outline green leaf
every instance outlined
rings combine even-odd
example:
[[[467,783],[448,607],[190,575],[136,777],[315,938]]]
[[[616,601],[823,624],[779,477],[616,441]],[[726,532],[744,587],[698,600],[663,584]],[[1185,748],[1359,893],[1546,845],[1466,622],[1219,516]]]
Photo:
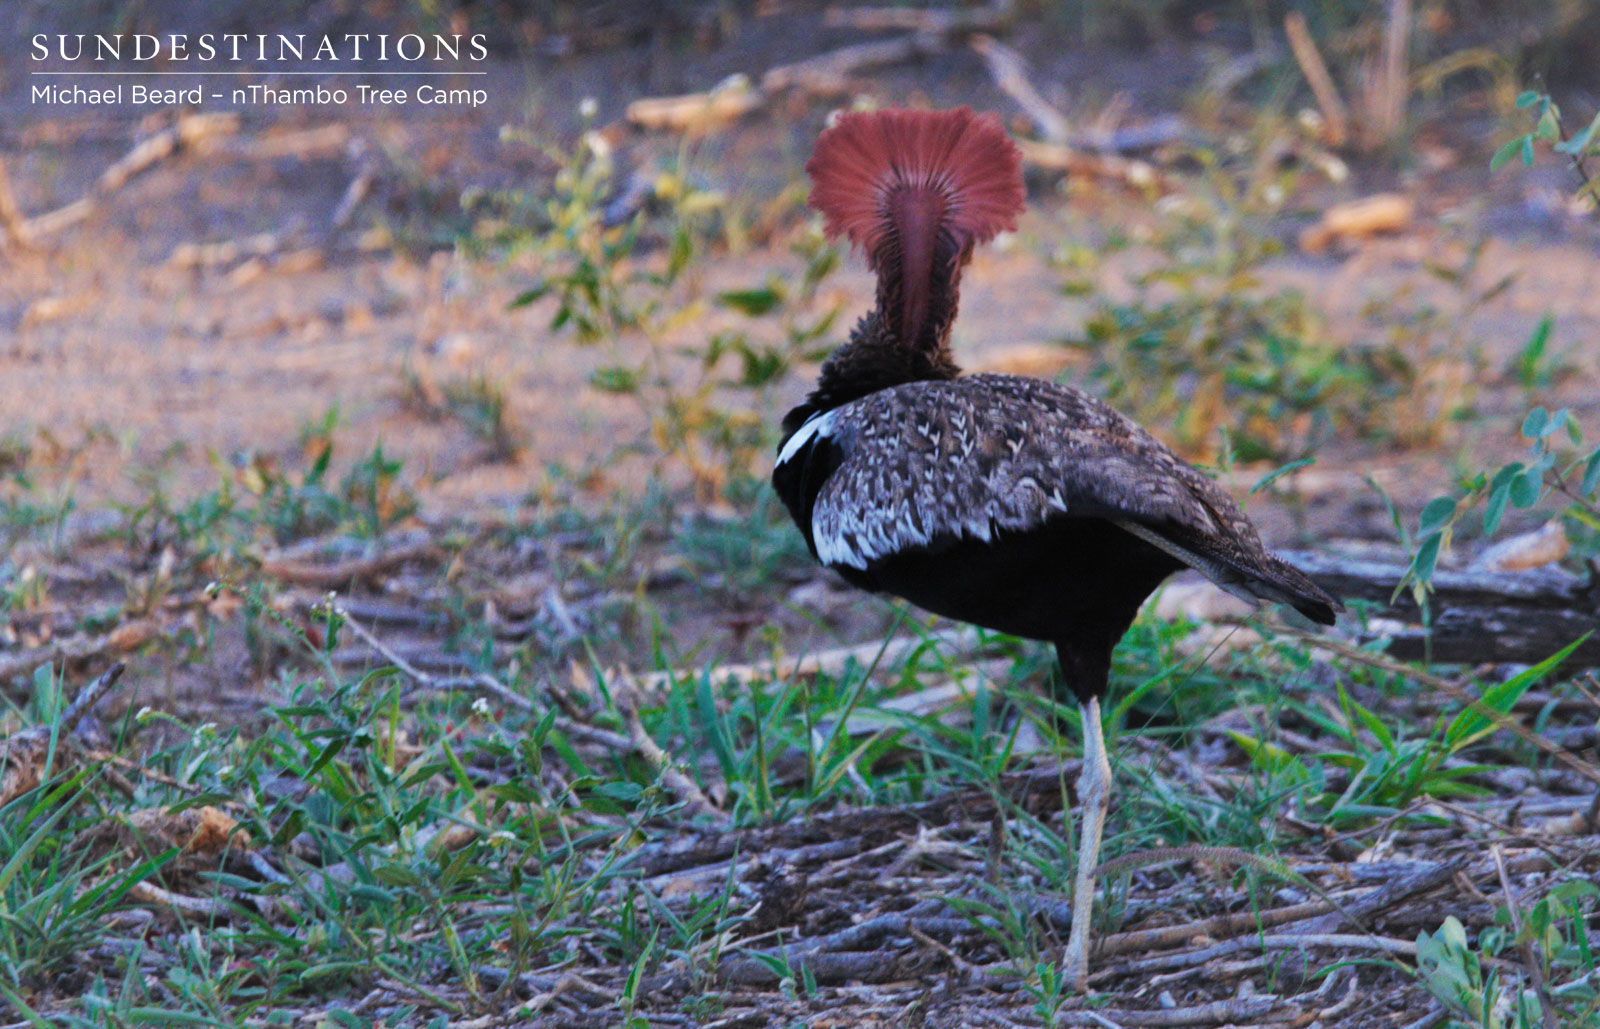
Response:
[[[1540,139],[1547,142],[1558,141],[1560,137],[1560,129],[1554,111],[1547,108],[1540,117],[1536,126],[1535,135]]]
[[[1594,452],[1590,454],[1585,467],[1585,471],[1580,486],[1581,492],[1586,495],[1594,494],[1600,486],[1600,448],[1596,448]]]
[[[1536,505],[1543,493],[1543,471],[1536,466],[1525,469],[1512,480],[1509,491],[1511,502],[1519,508],[1526,509]]]
[[[1423,537],[1437,532],[1449,523],[1457,508],[1457,499],[1447,496],[1441,496],[1430,501],[1421,512],[1418,531],[1418,536]]]
[[[783,296],[775,286],[769,285],[763,288],[724,292],[717,295],[717,302],[723,306],[732,308],[750,317],[761,317],[771,312],[783,302]]]
[[[1519,109],[1524,109],[1533,105],[1539,101],[1542,95],[1538,91],[1530,90],[1520,92],[1515,101],[1515,106]]]
[[[374,884],[358,883],[351,886],[349,890],[349,896],[353,899],[359,900],[372,904],[394,904],[398,899],[395,893]]]
[[[1476,707],[1465,711],[1456,717],[1446,731],[1444,740],[1451,753],[1455,753],[1492,732],[1495,728],[1490,718],[1478,712],[1480,707],[1502,714],[1507,714],[1527,690],[1556,668],[1593,634],[1587,633],[1560,651],[1516,676],[1485,691]]]
[[[1281,466],[1265,475],[1250,488],[1249,494],[1254,495],[1267,487],[1281,477],[1298,469],[1315,463],[1316,459],[1313,455]]]
[[[1493,155],[1489,165],[1491,172],[1497,171],[1517,155],[1526,137],[1519,136],[1502,145]]]
[[[605,782],[596,787],[594,793],[622,803],[634,803],[643,795],[644,790],[636,783],[625,781]]]
[[[1499,526],[1509,499],[1509,483],[1505,487],[1496,489],[1491,492],[1485,507],[1484,520],[1484,535],[1490,535],[1496,532]]]
[[[1427,584],[1431,582],[1443,540],[1442,534],[1435,534],[1424,539],[1412,564],[1412,574],[1419,583]]]
[[[1277,772],[1292,766],[1296,760],[1292,754],[1280,747],[1240,732],[1229,730],[1228,734],[1257,767],[1270,771]]]
[[[1595,119],[1582,131],[1568,140],[1555,143],[1553,147],[1555,151],[1577,157],[1583,155],[1594,140],[1600,128],[1600,113],[1597,113]]]
[[[1532,166],[1534,159],[1533,135],[1529,135],[1522,137],[1521,158],[1525,166]]]
[[[597,369],[590,377],[589,381],[595,388],[606,392],[624,394],[637,392],[639,385],[639,378],[636,372],[625,367],[613,365]]]
[[[553,289],[548,282],[541,282],[518,294],[508,305],[508,309],[516,309],[531,305],[550,293]]]
[[[1531,440],[1540,438],[1543,434],[1543,430],[1549,419],[1549,415],[1545,408],[1541,406],[1532,409],[1526,416],[1521,429],[1521,436]]]

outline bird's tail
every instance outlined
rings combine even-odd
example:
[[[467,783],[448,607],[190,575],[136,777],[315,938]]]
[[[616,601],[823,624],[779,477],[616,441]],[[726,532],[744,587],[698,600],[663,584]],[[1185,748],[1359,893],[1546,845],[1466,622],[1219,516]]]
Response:
[[[813,182],[809,204],[823,214],[828,237],[846,236],[864,251],[879,280],[883,310],[901,340],[916,345],[931,326],[940,326],[953,314],[954,282],[973,247],[1014,226],[1025,200],[1019,151],[996,119],[965,108],[945,111],[892,110],[844,114],[820,136],[806,168]]]
[[[1247,560],[1214,546],[1197,534],[1173,530],[1160,531],[1135,521],[1121,520],[1117,524],[1126,531],[1166,552],[1178,560],[1200,572],[1221,588],[1249,602],[1266,601],[1287,604],[1316,623],[1334,625],[1337,613],[1344,610],[1342,604],[1296,567],[1268,553]]]

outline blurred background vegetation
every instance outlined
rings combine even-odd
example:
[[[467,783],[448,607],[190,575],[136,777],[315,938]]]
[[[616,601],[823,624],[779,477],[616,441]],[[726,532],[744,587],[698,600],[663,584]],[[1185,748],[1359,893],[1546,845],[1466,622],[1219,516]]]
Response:
[[[511,1011],[604,1026],[713,1021],[731,1011],[911,1010],[791,966],[771,933],[809,938],[922,896],[942,898],[937,942],[984,970],[947,1001],[957,1015],[1001,995],[1012,1022],[1049,1025],[1076,1002],[1053,977],[1050,899],[1069,872],[1058,713],[1040,695],[1049,655],[1022,641],[962,634],[819,573],[766,484],[780,419],[873,297],[861,259],[827,243],[807,206],[802,164],[831,111],[903,104],[996,110],[1024,148],[1030,213],[967,274],[955,346],[966,368],[1059,377],[1104,396],[1225,482],[1277,546],[1392,570],[1397,593],[1353,604],[1342,639],[1323,645],[1178,583],[1138,623],[1118,656],[1108,727],[1126,761],[1107,857],[1168,845],[1237,848],[1316,871],[1332,889],[1361,861],[1458,862],[1477,895],[1447,886],[1389,912],[1399,948],[1261,982],[1360,989],[1346,1024],[1534,1025],[1546,1000],[1570,1026],[1593,1026],[1597,1010],[1592,779],[1596,690],[1588,651],[1522,632],[1515,658],[1407,666],[1382,648],[1430,657],[1440,578],[1520,570],[1582,620],[1600,547],[1600,160],[1600,8],[1585,0],[1108,0],[970,3],[690,2],[20,0],[0,51],[0,661],[5,732],[62,726],[69,686],[120,657],[132,685],[62,751],[0,767],[0,1000],[36,1025],[296,1018],[393,1025]],[[484,33],[491,58],[448,86],[486,90],[482,106],[59,107],[30,101],[33,32]],[[1312,899],[1254,865],[1121,873],[1109,880],[1108,929]],[[833,817],[876,858],[807,865],[815,885],[726,857]],[[665,848],[734,828],[749,833],[683,885]],[[953,793],[985,815],[912,825],[897,814]],[[1237,969],[1172,987],[1185,1005],[1234,998]],[[201,812],[222,813],[252,841],[192,845]],[[1145,975],[1107,982],[1116,1004],[1146,1003]],[[719,979],[738,961],[754,994]],[[296,82],[263,65],[244,81]],[[1497,733],[1509,713],[1538,729]]]

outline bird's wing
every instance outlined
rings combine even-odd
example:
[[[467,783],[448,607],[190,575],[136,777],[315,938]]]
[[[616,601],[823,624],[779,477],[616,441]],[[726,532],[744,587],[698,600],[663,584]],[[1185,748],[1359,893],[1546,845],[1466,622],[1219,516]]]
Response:
[[[894,554],[963,538],[991,541],[996,535],[1030,531],[1057,517],[1108,519],[1235,593],[1292,604],[1317,620],[1331,621],[1337,603],[1302,574],[1267,551],[1253,527],[1227,493],[1130,420],[1085,393],[1047,381],[1015,376],[983,375],[951,381],[913,383],[876,393],[821,415],[791,457],[820,444],[830,449],[827,480],[814,483],[809,525],[812,546],[823,563],[863,569]]]

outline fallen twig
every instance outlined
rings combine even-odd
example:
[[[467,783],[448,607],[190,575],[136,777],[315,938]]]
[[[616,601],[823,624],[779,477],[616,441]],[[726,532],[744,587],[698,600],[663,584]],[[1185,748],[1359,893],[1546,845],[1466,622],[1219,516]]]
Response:
[[[693,780],[678,768],[674,760],[650,735],[639,718],[634,691],[623,682],[620,689],[614,689],[613,698],[627,730],[632,749],[654,768],[664,784],[684,803],[690,816],[708,815],[718,820],[725,820],[727,816],[710,800]]]
[[[125,669],[123,662],[117,662],[85,687],[53,724],[35,726],[11,735],[0,742],[0,804],[4,804],[19,795],[38,786],[43,780],[44,767],[51,753],[53,741],[57,747],[66,746],[73,730],[118,683]]]
[[[1134,188],[1156,188],[1165,191],[1170,185],[1166,176],[1148,162],[1122,157],[1113,153],[1092,153],[1066,146],[1030,140],[1019,139],[1015,141],[1025,161],[1041,169],[1065,172],[1069,174],[1116,180]]]
[[[1586,580],[1554,566],[1514,573],[1446,570],[1434,572],[1430,602],[1434,612],[1431,626],[1421,626],[1419,611],[1407,592],[1392,601],[1397,586],[1404,578],[1405,566],[1344,557],[1310,551],[1295,551],[1282,554],[1339,597],[1365,600],[1380,606],[1385,616],[1407,623],[1384,631],[1391,641],[1387,653],[1395,657],[1464,664],[1513,662],[1535,664],[1594,629],[1600,622],[1600,579],[1591,574]],[[1599,634],[1583,643],[1564,663],[1569,669],[1600,667],[1600,638]]]
[[[1518,944],[1522,964],[1533,986],[1540,1005],[1546,1027],[1560,1025],[1546,982],[1533,940],[1525,935],[1516,891],[1511,882],[1499,843],[1491,845],[1491,853],[1502,889],[1505,903]]]
[[[1221,957],[1256,949],[1264,951],[1314,949],[1340,949],[1374,951],[1413,958],[1417,951],[1416,942],[1369,935],[1345,934],[1264,934],[1245,936],[1193,951],[1159,955],[1102,968],[1089,974],[1092,982],[1128,976],[1143,976],[1153,973],[1202,965]]]
[[[11,246],[26,249],[33,248],[33,238],[27,221],[16,202],[4,161],[0,158],[0,229],[4,230],[5,238]]]
[[[575,738],[592,740],[612,748],[636,753],[656,769],[664,784],[684,801],[691,815],[708,814],[720,819],[726,817],[704,794],[693,781],[676,767],[672,759],[654,740],[643,727],[631,702],[623,699],[619,690],[617,707],[628,730],[627,737],[560,719],[562,731]],[[437,677],[417,667],[353,617],[347,608],[336,605],[336,610],[352,633],[413,681],[434,690],[469,688],[483,691],[524,712],[535,710],[532,701],[518,694],[487,673],[448,678]]]
[[[876,661],[879,669],[893,669],[912,653],[927,646],[948,646],[963,650],[975,649],[979,638],[973,629],[957,628],[922,636],[901,636],[764,662],[718,666],[704,673],[714,685],[809,678],[822,675],[837,676],[846,670],[852,663],[864,667]],[[672,687],[675,682],[698,677],[701,673],[690,668],[650,673],[638,679],[639,687],[647,698],[657,697]]]
[[[865,31],[906,30],[931,34],[946,35],[968,32],[993,32],[1005,28],[1010,22],[1015,4],[1012,0],[996,0],[984,6],[972,8],[955,7],[931,9],[920,7],[831,7],[824,13],[824,24],[829,27],[842,27]]]
[[[936,10],[874,8],[834,9],[826,13],[827,24],[864,29],[909,29],[906,35],[848,45],[791,63],[769,68],[755,82],[743,75],[732,76],[708,91],[676,96],[644,98],[627,105],[625,120],[646,129],[662,129],[701,135],[762,108],[786,92],[797,90],[813,96],[833,96],[850,92],[856,85],[855,76],[866,69],[902,62],[940,51],[950,40],[976,31],[996,31],[1010,19],[1012,1],[999,0],[983,8]]]
[[[979,34],[972,39],[971,46],[983,59],[997,86],[1011,97],[1025,113],[1046,142],[1065,145],[1071,137],[1071,128],[1067,118],[1036,89],[1027,75],[1026,61],[1019,53],[989,35]]]
[[[437,560],[442,553],[430,540],[391,548],[368,557],[325,564],[318,564],[272,555],[262,558],[261,573],[287,583],[325,589],[345,588],[357,580],[374,578],[412,561]]]
[[[184,148],[194,146],[210,137],[236,132],[241,122],[238,113],[185,113],[171,126],[139,142],[121,158],[106,168],[87,195],[60,208],[35,217],[25,224],[25,237],[36,241],[86,219],[94,210],[100,200],[119,189],[134,177]]]
[[[175,893],[149,882],[141,881],[129,888],[127,895],[135,900],[192,915],[213,919],[230,918],[233,913],[232,908],[218,898],[199,898]]]
[[[1326,130],[1325,137],[1328,144],[1334,147],[1343,146],[1348,139],[1348,110],[1339,94],[1326,65],[1308,29],[1305,17],[1298,10],[1288,14],[1285,19],[1285,29],[1292,51],[1313,92],[1324,119]]]

